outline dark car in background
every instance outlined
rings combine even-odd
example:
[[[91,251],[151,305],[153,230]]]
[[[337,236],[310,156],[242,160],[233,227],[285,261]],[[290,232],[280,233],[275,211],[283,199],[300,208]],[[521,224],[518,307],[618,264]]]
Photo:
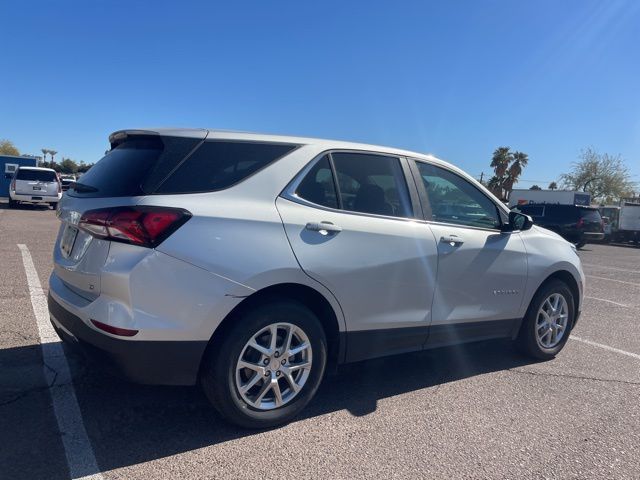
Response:
[[[553,231],[580,248],[587,243],[600,241],[604,239],[604,226],[601,214],[597,208],[573,205],[551,204],[539,204],[531,203],[514,207],[518,211],[532,217],[536,224]]]

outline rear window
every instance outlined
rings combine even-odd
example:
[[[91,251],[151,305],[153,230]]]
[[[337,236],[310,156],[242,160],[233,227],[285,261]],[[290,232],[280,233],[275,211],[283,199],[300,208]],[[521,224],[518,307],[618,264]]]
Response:
[[[229,187],[239,182],[295,149],[297,145],[247,142],[209,141],[200,146],[197,151],[190,156],[158,187],[154,193],[163,194],[194,193],[221,190]]]
[[[16,178],[18,180],[32,181],[49,182],[53,182],[57,181],[57,177],[55,172],[51,171],[35,170],[19,169]]]
[[[84,174],[70,190],[70,195],[88,197],[112,197],[144,195],[151,192],[192,149],[201,141],[193,138],[175,137],[139,136],[126,141],[110,151]]]
[[[524,205],[517,206],[517,208],[520,212],[529,215],[533,217],[542,217],[544,214],[544,206],[536,205],[530,205],[532,206]]]
[[[601,220],[601,216],[598,210],[590,209],[579,209],[581,218],[587,221],[598,222],[602,221]]]

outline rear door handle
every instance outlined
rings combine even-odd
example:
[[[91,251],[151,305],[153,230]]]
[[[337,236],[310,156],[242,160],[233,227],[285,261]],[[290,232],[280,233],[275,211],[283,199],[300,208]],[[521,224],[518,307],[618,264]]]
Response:
[[[442,236],[440,240],[441,242],[450,244],[451,246],[462,245],[464,242],[462,238],[456,235],[444,235],[446,236]]]
[[[319,232],[322,235],[327,235],[331,233],[334,234],[342,231],[342,228],[330,222],[308,222],[305,227],[307,230]]]

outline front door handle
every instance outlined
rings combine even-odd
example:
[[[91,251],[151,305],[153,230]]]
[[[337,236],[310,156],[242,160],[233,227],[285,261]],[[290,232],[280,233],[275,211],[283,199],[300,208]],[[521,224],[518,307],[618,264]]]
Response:
[[[464,242],[462,238],[456,235],[444,235],[446,236],[442,236],[440,240],[441,242],[450,244],[452,247],[458,245],[462,245]]]
[[[322,235],[335,234],[342,231],[342,228],[330,222],[322,221],[324,222],[310,222],[306,224],[305,229],[312,231],[316,231]]]

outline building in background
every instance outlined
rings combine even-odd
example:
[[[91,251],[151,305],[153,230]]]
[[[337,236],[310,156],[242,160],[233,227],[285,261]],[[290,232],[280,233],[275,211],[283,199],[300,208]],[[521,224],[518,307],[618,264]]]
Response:
[[[0,198],[9,198],[9,188],[13,172],[20,166],[28,166],[33,167],[37,166],[37,157],[32,157],[16,156],[0,155]]]

